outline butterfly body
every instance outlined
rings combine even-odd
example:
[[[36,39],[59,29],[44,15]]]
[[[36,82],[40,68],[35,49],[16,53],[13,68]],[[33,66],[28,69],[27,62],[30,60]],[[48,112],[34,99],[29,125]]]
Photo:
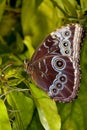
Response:
[[[56,30],[50,34],[48,36],[41,44],[36,50],[33,56],[32,57],[30,62],[26,64],[27,68],[27,72],[30,74],[32,78],[39,87],[48,93],[48,95],[54,99],[55,100],[57,100],[61,102],[69,102],[73,100],[76,96],[78,92],[80,81],[80,73],[79,69],[80,69],[79,65],[80,51],[80,46],[83,34],[83,27],[79,24],[70,24],[65,26],[64,26],[59,29]]]

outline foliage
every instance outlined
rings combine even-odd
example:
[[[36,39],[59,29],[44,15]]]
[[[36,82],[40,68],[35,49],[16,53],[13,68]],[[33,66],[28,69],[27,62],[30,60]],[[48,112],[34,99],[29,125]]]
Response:
[[[30,59],[34,51],[44,38],[48,34],[52,31],[59,27],[68,23],[75,23],[77,22],[82,24],[86,29],[87,25],[87,4],[86,0],[28,0],[0,0],[0,130],[58,130],[87,130],[87,87],[86,89],[87,83],[87,61],[86,59],[87,45],[86,41],[87,37],[85,37],[81,53],[81,64],[82,76],[79,95],[77,99],[71,103],[66,104],[60,103],[55,103],[54,100],[50,99],[46,93],[41,90],[37,87],[35,85],[32,81],[30,76],[25,72],[24,67],[24,59]]]

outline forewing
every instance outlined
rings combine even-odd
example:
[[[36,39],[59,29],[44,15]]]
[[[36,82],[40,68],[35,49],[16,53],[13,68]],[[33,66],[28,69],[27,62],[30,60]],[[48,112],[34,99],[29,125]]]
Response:
[[[61,28],[54,31],[47,36],[36,50],[31,60],[31,62],[38,60],[40,58],[44,57],[45,55],[52,54],[59,54],[64,53],[65,49],[66,49],[69,48],[70,47],[71,44],[71,46],[72,48],[73,46],[72,47],[74,37],[75,33],[75,25],[73,24],[69,24],[71,25],[62,26]],[[65,47],[65,46],[61,43],[64,43],[64,39],[66,43],[67,42],[69,41],[67,40],[71,41],[69,43],[71,43],[67,46],[69,46],[69,47],[67,47],[65,48]],[[64,36],[68,33],[69,33],[68,36]],[[64,48],[63,50],[60,48]]]

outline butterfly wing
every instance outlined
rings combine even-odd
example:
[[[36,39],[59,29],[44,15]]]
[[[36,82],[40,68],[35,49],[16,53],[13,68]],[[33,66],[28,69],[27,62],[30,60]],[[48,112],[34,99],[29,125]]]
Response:
[[[32,73],[32,78],[39,87],[45,91],[53,98],[56,100],[58,100],[64,102],[68,102],[72,100],[74,98],[75,98],[77,91],[79,87],[79,78],[80,80],[79,66],[77,66],[76,71],[77,72],[75,76],[75,71],[73,65],[73,64],[67,56],[49,55],[51,56],[47,56],[43,58],[45,59],[40,59],[38,62],[34,63],[32,67],[33,67],[32,70],[33,70]]]
[[[82,29],[81,25],[77,24],[68,24],[70,25],[63,26],[59,29],[56,30],[48,35],[45,39],[36,50],[33,56],[32,57],[31,62],[35,61],[43,57],[48,54],[54,54],[52,53],[57,54],[64,54],[62,55],[66,54],[67,50],[65,49],[69,49],[69,46],[72,50],[73,48],[73,42],[77,39],[74,39],[75,35],[77,38],[76,34],[77,36],[76,32],[77,33],[80,31],[81,34]]]
[[[83,34],[83,29],[81,25],[79,24],[71,24],[60,28],[53,32],[46,38],[35,52],[30,62],[27,67],[27,72],[30,73],[33,79],[39,87],[43,89],[45,91],[53,98],[56,100],[58,100],[64,102],[69,102],[76,97],[79,86],[80,78],[79,65],[78,60],[79,62],[79,57],[80,45]]]

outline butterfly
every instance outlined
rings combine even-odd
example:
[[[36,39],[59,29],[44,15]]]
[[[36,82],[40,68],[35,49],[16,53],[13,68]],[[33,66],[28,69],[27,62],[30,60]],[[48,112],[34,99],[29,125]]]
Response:
[[[75,24],[70,24],[63,26],[49,34],[43,41],[36,50],[31,59],[31,60],[25,63],[26,65],[26,70],[31,76],[36,85],[43,90],[52,98],[56,101],[63,102],[70,102],[77,97],[78,92],[80,83],[80,77],[81,79],[80,72],[80,66],[79,62],[80,58],[80,51],[82,40],[83,40],[84,32],[83,26],[77,23],[73,23]]]

